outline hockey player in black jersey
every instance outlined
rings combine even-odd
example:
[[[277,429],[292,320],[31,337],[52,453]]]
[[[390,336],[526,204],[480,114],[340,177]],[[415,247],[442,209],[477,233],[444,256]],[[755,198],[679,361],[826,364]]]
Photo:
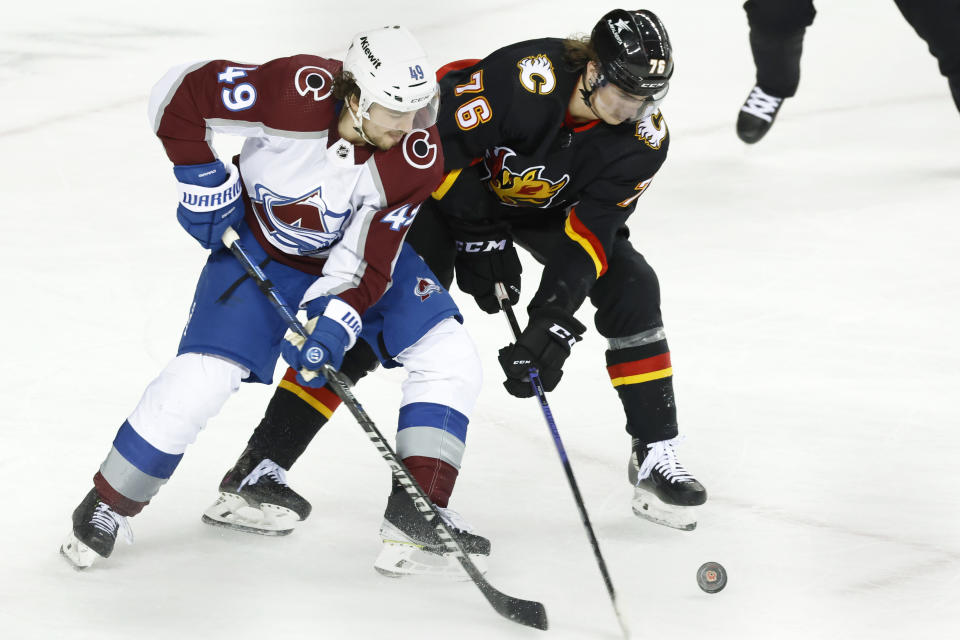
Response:
[[[441,110],[438,121],[445,157],[445,179],[419,213],[407,238],[445,286],[453,280],[489,314],[500,311],[494,285],[505,284],[512,304],[519,301],[521,268],[515,245],[529,251],[545,268],[528,310],[529,322],[517,341],[498,351],[508,393],[522,398],[533,395],[526,371],[536,365],[546,390],[553,390],[561,380],[563,364],[586,329],[573,315],[588,297],[595,308],[595,327],[608,340],[607,371],[622,403],[632,447],[628,476],[635,487],[633,510],[640,517],[687,531],[697,526],[693,508],[706,502],[706,490],[679,462],[676,450],[678,433],[670,357],[661,316],[659,283],[653,270],[631,244],[627,222],[666,157],[670,137],[659,107],[668,90],[674,64],[669,37],[661,21],[650,11],[615,10],[604,15],[587,39],[534,39],[505,47],[480,60],[458,62],[441,69]],[[293,462],[330,414],[313,409],[296,390],[279,388],[249,444],[262,456]]]
[[[517,341],[498,352],[507,390],[518,398],[534,395],[526,375],[532,362],[549,392],[560,382],[563,364],[586,328],[573,315],[588,297],[595,308],[595,327],[608,340],[607,371],[622,403],[633,447],[629,475],[635,486],[635,514],[676,528],[691,529],[697,524],[691,508],[706,501],[706,491],[680,463],[675,449],[678,433],[669,351],[661,318],[659,284],[653,270],[631,244],[626,223],[666,157],[670,137],[659,106],[666,95],[674,66],[671,44],[662,22],[650,11],[613,10],[601,18],[587,40],[536,39],[505,47],[476,63],[446,73],[441,81],[440,131],[446,157],[446,179],[422,211],[409,240],[445,282],[453,265],[460,289],[474,296],[485,312],[499,311],[493,284],[503,281],[513,303],[518,301],[521,271],[514,244],[528,250],[545,268],[528,310],[529,322]]]

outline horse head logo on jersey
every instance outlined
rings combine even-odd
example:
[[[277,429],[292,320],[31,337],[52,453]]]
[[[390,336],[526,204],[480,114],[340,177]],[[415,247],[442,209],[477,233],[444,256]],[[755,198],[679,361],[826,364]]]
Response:
[[[425,301],[434,293],[441,293],[442,289],[436,282],[429,278],[422,277],[418,277],[418,281],[414,289],[414,294],[420,297],[421,302]]]
[[[526,168],[518,172],[512,171],[506,164],[508,159],[516,155],[514,151],[506,147],[496,147],[485,154],[484,163],[488,172],[489,185],[499,199],[504,203],[512,206],[525,205],[541,207],[548,207],[558,192],[569,182],[569,176],[565,174],[557,181],[550,180],[541,175],[544,169],[543,165]]]
[[[304,256],[314,256],[325,252],[343,237],[342,228],[352,211],[349,207],[343,212],[330,211],[322,195],[322,188],[318,187],[304,195],[296,197],[288,197],[274,192],[257,183],[255,191],[254,209],[261,226],[270,243],[287,253]]]

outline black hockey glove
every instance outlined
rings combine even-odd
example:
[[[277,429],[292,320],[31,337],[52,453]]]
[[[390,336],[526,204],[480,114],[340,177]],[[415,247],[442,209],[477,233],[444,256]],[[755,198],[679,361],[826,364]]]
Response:
[[[507,377],[504,386],[511,395],[522,398],[534,396],[529,377],[529,369],[536,366],[545,391],[552,391],[558,384],[562,376],[562,366],[570,353],[572,345],[581,340],[585,327],[571,315],[558,309],[543,308],[535,311],[531,314],[529,323],[516,342],[499,350],[499,361]]]
[[[522,268],[506,224],[487,227],[481,230],[455,231],[457,251],[455,265],[457,284],[462,291],[473,296],[481,310],[492,314],[500,311],[500,306],[493,286],[500,281],[504,284],[511,304],[518,303]]]

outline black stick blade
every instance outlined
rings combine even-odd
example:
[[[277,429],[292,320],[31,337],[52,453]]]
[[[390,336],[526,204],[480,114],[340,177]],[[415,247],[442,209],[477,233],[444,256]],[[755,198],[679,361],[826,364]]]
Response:
[[[482,586],[482,591],[494,609],[501,615],[514,622],[542,630],[548,630],[548,620],[544,605],[540,602],[521,599],[506,595],[485,582]]]

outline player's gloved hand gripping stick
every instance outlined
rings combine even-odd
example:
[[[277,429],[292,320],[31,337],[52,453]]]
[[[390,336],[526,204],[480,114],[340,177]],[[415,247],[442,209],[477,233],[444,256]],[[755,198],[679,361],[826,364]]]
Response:
[[[245,207],[242,198],[242,185],[239,178],[239,169],[233,164],[225,165],[220,159],[210,163],[198,165],[179,165],[174,167],[174,173],[177,180],[180,194],[177,212],[177,218],[182,227],[206,249],[218,248],[224,231],[243,219]]]
[[[561,461],[579,511],[582,522],[590,542],[624,638],[630,638],[629,629],[619,609],[613,584],[590,521],[569,460],[546,397],[544,387],[536,367],[532,366],[528,369],[529,379],[533,394],[537,397]],[[521,335],[520,327],[515,315],[505,286],[501,283],[497,283],[495,289],[500,306],[508,321],[515,340]]]
[[[319,365],[319,373],[326,377],[335,391],[388,463],[394,476],[401,484],[425,520],[433,526],[448,552],[453,553],[465,571],[497,612],[504,617],[521,624],[543,630],[547,629],[548,622],[544,606],[539,602],[519,599],[502,593],[491,585],[479,571],[407,469],[352,393],[345,379],[328,360]],[[238,242],[238,234],[231,226],[223,232],[222,240],[237,259],[294,333],[304,340],[309,341],[310,335],[261,269],[249,257]],[[303,378],[309,380],[317,376],[318,372],[302,368],[299,373]]]

